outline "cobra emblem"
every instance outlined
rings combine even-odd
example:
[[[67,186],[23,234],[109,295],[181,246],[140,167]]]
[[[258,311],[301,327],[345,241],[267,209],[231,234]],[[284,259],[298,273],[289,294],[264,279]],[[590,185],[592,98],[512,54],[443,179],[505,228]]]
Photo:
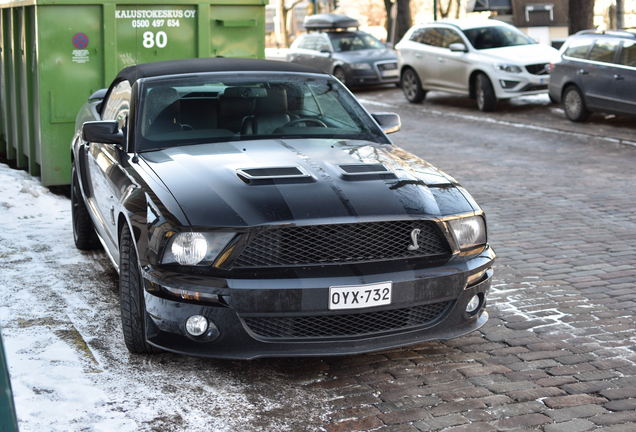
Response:
[[[421,230],[416,228],[411,231],[411,238],[412,244],[408,246],[408,250],[410,251],[414,251],[419,249],[418,240],[418,235],[419,235],[421,231],[419,231]]]

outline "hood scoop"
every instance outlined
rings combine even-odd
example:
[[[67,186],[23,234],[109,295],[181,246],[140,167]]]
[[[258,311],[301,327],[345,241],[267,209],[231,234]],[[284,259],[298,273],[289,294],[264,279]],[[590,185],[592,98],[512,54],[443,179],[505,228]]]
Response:
[[[386,179],[392,179],[397,178],[396,174],[384,164],[342,164],[337,166],[341,172],[345,180],[363,180]]]
[[[247,184],[302,183],[314,181],[312,176],[299,166],[292,166],[288,167],[266,167],[238,169],[237,174],[240,179]]]

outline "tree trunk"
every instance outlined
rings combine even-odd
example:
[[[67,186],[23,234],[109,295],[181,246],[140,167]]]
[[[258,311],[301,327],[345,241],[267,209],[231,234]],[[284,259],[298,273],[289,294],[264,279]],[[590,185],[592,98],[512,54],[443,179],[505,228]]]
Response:
[[[440,14],[441,18],[448,18],[450,11],[452,3],[452,0],[447,0],[447,6],[445,10],[444,9],[442,4],[442,0],[438,0],[438,7]]]
[[[594,25],[593,21],[594,17],[594,0],[569,0],[569,33],[570,35],[582,30],[593,29]]]
[[[287,29],[287,11],[284,5],[284,0],[279,1],[278,9],[279,31],[278,40],[280,44],[284,47],[289,47],[289,39]]]
[[[395,40],[393,41],[393,45],[397,44],[406,32],[412,25],[412,21],[410,7],[410,0],[396,0],[398,8],[396,23],[397,26],[395,34]],[[391,13],[391,9],[393,5],[390,0],[384,0],[385,8],[387,17],[386,22],[387,38],[387,42],[391,41],[392,22]]]
[[[462,0],[456,0],[456,4],[455,19],[459,19],[460,18],[460,14],[461,10]]]
[[[391,36],[392,38],[391,32],[392,30],[393,20],[391,16],[391,10],[393,3],[389,0],[384,0],[385,9],[386,13],[386,20],[385,25],[387,33],[387,37],[386,41],[389,42],[393,42],[393,45],[395,45],[396,41],[391,41]]]
[[[616,28],[620,30],[624,28],[625,27],[624,22],[624,0],[616,0]]]
[[[397,21],[396,38],[396,43],[400,41],[403,36],[412,25],[412,20],[410,8],[410,0],[396,0],[398,7],[398,12],[396,20]]]
[[[289,12],[298,4],[303,0],[297,0],[292,3],[290,7],[285,7],[285,1],[281,0],[278,6],[278,14],[280,30],[280,36],[282,40],[279,39],[279,43],[282,42],[283,47],[289,47],[289,35],[288,26]]]

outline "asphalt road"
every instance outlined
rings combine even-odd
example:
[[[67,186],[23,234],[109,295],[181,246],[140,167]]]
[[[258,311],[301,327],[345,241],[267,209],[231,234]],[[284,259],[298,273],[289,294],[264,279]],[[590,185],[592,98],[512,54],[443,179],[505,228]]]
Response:
[[[247,362],[200,359],[164,353],[146,357],[127,354],[120,333],[116,274],[103,252],[87,254],[73,251],[70,224],[55,239],[70,251],[67,256],[5,242],[4,258],[29,252],[29,261],[15,259],[0,263],[0,269],[14,278],[5,282],[7,296],[34,296],[34,309],[15,312],[25,319],[5,326],[5,333],[17,339],[24,332],[49,331],[65,335],[82,359],[75,373],[83,375],[86,386],[103,391],[99,419],[116,418],[132,430],[153,431],[294,431],[309,430],[456,431],[533,430],[574,432],[603,428],[607,431],[636,431],[636,174],[636,119],[596,115],[586,124],[573,124],[544,96],[500,103],[495,113],[480,113],[469,99],[431,93],[424,104],[408,105],[398,88],[388,87],[354,92],[371,112],[396,111],[402,118],[403,130],[391,136],[395,143],[452,175],[473,194],[488,216],[490,242],[499,254],[489,303],[490,321],[478,333],[446,342],[435,342],[368,355],[293,359],[263,359]],[[54,405],[66,399],[39,384],[26,385],[27,378],[19,377],[24,401],[50,400]],[[56,429],[91,430],[95,413],[80,413]],[[36,409],[21,425],[22,430],[47,430],[50,419],[38,419]],[[11,222],[11,229],[37,233],[39,219]],[[21,279],[36,263],[40,270],[30,279]],[[20,354],[30,359],[39,356],[37,347]],[[57,340],[53,334],[42,339],[42,344]],[[38,283],[32,283],[40,273],[48,275]]]

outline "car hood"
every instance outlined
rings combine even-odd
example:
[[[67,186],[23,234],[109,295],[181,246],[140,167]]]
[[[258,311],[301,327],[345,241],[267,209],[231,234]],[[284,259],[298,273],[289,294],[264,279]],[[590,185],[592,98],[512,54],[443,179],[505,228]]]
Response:
[[[508,63],[512,62],[516,64],[525,65],[544,63],[548,63],[559,59],[559,54],[557,50],[549,46],[541,44],[533,44],[531,45],[526,45],[487,49],[478,51],[483,54],[486,54],[495,60],[504,63]]]
[[[392,60],[397,61],[397,55],[395,51],[388,48],[382,49],[370,49],[335,53],[334,58],[350,63],[369,61]]]
[[[143,159],[174,196],[192,226],[242,227],[286,223],[319,223],[328,219],[330,223],[341,222],[399,219],[414,217],[436,217],[477,211],[478,207],[469,194],[450,177],[423,161],[396,147],[360,141],[347,141],[316,139],[274,139],[178,147],[142,154]],[[387,169],[378,174],[377,169]]]

